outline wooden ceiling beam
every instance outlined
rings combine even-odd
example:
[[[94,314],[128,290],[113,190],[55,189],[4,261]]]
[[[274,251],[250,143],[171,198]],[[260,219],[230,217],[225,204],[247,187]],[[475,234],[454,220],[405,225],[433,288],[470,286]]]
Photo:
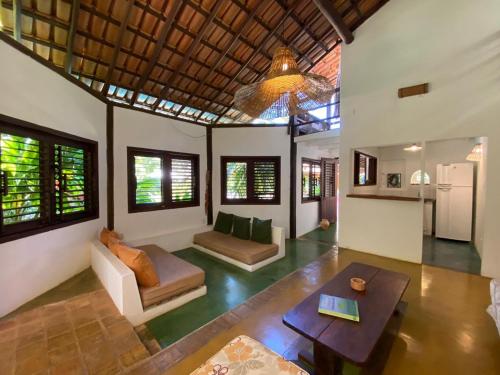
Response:
[[[323,50],[327,50],[328,48],[311,30],[306,23],[302,22],[299,17],[298,18],[294,12],[290,13],[290,17],[293,21],[299,25],[299,28],[303,30],[309,37],[309,38],[313,40],[313,42],[320,46]],[[286,4],[283,0],[275,0],[278,5],[285,11],[289,10]]]
[[[300,51],[296,48],[294,44],[284,38],[284,36],[278,33],[274,35],[276,39],[278,39],[283,45],[287,45],[295,54],[300,54]],[[268,32],[272,32],[272,27],[263,21],[261,17],[254,17],[255,21],[261,25]],[[248,14],[250,13],[250,10],[242,3],[236,0],[231,0],[231,2],[237,6],[242,10]],[[303,29],[301,30],[310,32],[309,28],[301,23],[298,19],[299,28]],[[272,55],[264,51],[261,51],[261,54],[268,58],[269,61],[272,61]],[[288,8],[287,6],[280,3],[280,1],[276,1],[280,6],[286,12]],[[306,60],[312,65],[312,61],[307,56]],[[294,21],[295,19],[293,11],[290,16]],[[256,46],[252,46],[252,50],[256,48]]]
[[[220,9],[224,1],[225,0],[217,0],[211,11],[209,15],[207,15],[202,25],[196,34],[196,38],[193,40],[183,56],[181,62],[178,66],[175,71],[170,74],[168,79],[165,83],[161,91],[157,100],[153,106],[153,110],[156,110],[158,108],[159,104],[169,89],[173,82],[177,77],[180,71],[184,70],[193,53],[198,47],[208,28],[212,23]]]
[[[29,34],[23,33],[22,34],[22,39],[27,41],[33,43],[39,44],[50,48],[53,48],[61,52],[65,52],[66,50],[66,46],[57,44],[51,42]],[[14,33],[13,29],[8,28],[4,27],[5,28],[1,31],[13,37]]]
[[[219,18],[214,18],[213,23],[222,29],[226,32],[232,35],[234,32],[230,26],[226,24],[223,20]],[[206,17],[210,16],[210,12],[204,9],[204,8],[197,4],[192,0],[187,0],[189,5],[198,12],[202,14]],[[245,44],[252,49],[256,48],[255,44],[254,44],[243,35],[240,35],[239,38],[241,42]],[[263,56],[268,60],[272,60],[272,55],[263,52]],[[229,0],[238,6],[238,3],[234,3],[233,0]],[[261,25],[267,29],[265,24]],[[258,18],[254,18],[256,22]],[[241,3],[239,6],[241,7]],[[245,9],[247,8],[242,8]]]
[[[139,30],[134,29],[128,25],[128,30],[139,35],[147,40],[154,42],[154,39],[150,36],[144,33]],[[211,68],[211,66],[193,57],[190,60],[204,68],[209,69]],[[232,76],[220,70],[216,70],[215,72],[220,75],[227,78],[231,78]],[[179,53],[176,49],[168,45],[166,45],[163,47],[172,53]],[[162,68],[167,67],[159,62],[156,64]],[[135,56],[141,60],[144,60],[144,57],[137,57],[140,55]],[[132,54],[132,51],[124,51],[124,52]],[[190,77],[191,80],[195,80],[196,78]],[[243,83],[242,81],[238,80],[239,83]]]
[[[60,20],[51,17],[35,10],[25,7],[21,9],[23,15],[47,23],[52,26],[56,26],[66,30],[69,28],[70,23]],[[9,3],[4,0],[1,3],[1,7],[13,11],[14,7],[13,3]]]
[[[90,12],[96,16],[108,22],[110,22],[117,26],[121,25],[120,21],[118,21],[113,18],[106,15],[105,14],[93,9],[84,4],[81,4],[81,9]],[[127,25],[127,30],[149,41],[149,42],[156,43],[156,40],[150,35],[129,25]],[[146,60],[145,56],[132,52],[134,51],[122,49],[121,47],[120,51],[128,54],[142,61]],[[91,39],[97,42],[101,43],[106,44],[107,42],[98,39],[90,34],[86,32],[78,31],[78,34]],[[205,68],[210,69],[210,66],[203,62],[192,58],[192,61],[200,65]],[[168,45],[166,45],[163,47],[172,53],[179,53],[176,49]],[[227,78],[231,78],[231,76],[219,70],[215,72]],[[114,44],[108,43],[109,48],[114,48]],[[158,62],[157,64],[162,68],[165,66]],[[34,17],[38,17],[35,14]],[[238,81],[240,83],[244,82]]]
[[[349,0],[350,3],[352,7],[353,7],[359,18],[362,18],[363,16],[363,14],[360,9],[358,3],[359,0]]]
[[[90,74],[78,71],[75,71],[79,76],[99,81],[103,81]],[[95,63],[100,63],[97,59],[75,53],[75,56],[80,57],[86,59]],[[191,93],[185,90],[178,88],[176,88],[173,90],[183,95],[191,95]],[[199,95],[193,95],[192,97],[199,100],[205,101],[209,102],[209,99]],[[36,40],[29,37],[24,38],[29,41],[40,43],[46,45],[43,41]],[[207,110],[204,108],[197,106],[192,105],[191,108],[202,111],[202,112]],[[133,92],[134,88],[133,87],[121,86],[116,86]],[[215,104],[219,105],[227,109],[227,104],[216,102]],[[184,101],[180,103],[174,99],[170,101],[182,105],[187,102]],[[131,74],[131,72],[123,70],[122,68],[115,68],[119,71],[124,71]],[[160,81],[153,80],[154,83],[160,84]],[[58,47],[62,52],[66,49]],[[154,96],[153,94],[145,93],[150,96]]]
[[[51,18],[43,14],[27,8],[23,8],[23,13],[33,18],[50,24],[66,30],[69,28],[70,24],[66,22],[57,19]],[[117,26],[121,27],[123,23],[97,10],[90,7],[83,3],[81,3],[80,8],[100,18]],[[77,31],[77,33],[83,37],[91,39],[95,42],[103,44],[114,50],[116,46],[110,42],[100,39],[85,31]],[[209,74],[205,75],[208,79],[209,75],[214,72],[229,79],[233,78],[233,77],[217,69],[212,71],[210,66],[203,62],[192,58],[192,61],[206,69],[210,69]],[[126,25],[128,31],[135,33],[151,42],[155,42],[153,37],[139,30],[135,29],[131,25]],[[126,50],[120,47],[120,52],[126,53],[140,60],[144,61],[145,57],[132,51]],[[5,0],[2,3],[6,9],[12,9],[12,4],[7,3]],[[220,88],[210,85],[205,82],[204,85],[212,89],[220,91]],[[164,47],[173,53],[178,53],[178,51],[167,45]],[[171,69],[162,64],[158,63],[161,68],[171,70]],[[179,74],[185,77],[185,78],[193,80],[193,78],[182,73]],[[236,82],[240,84],[246,84],[242,81],[236,78]],[[300,32],[296,37],[292,39],[291,44],[300,36]],[[231,95],[232,94],[223,90],[223,93]],[[50,47],[50,43],[45,43],[43,44]],[[36,42],[41,43],[40,39]],[[133,73],[129,72],[128,73],[133,75]],[[92,59],[89,60],[97,62]]]
[[[143,9],[147,11],[153,15],[163,20],[166,17],[161,13],[147,5],[136,1],[136,6]],[[196,38],[196,34],[192,32],[188,29],[178,24],[174,24],[173,27],[182,33],[194,39]],[[221,50],[216,46],[213,45],[207,41],[203,39],[201,39],[200,43],[209,48],[220,54]],[[227,58],[237,64],[242,64],[243,62],[232,55],[228,54]],[[252,67],[250,68],[259,75],[260,71]],[[253,49],[258,48],[250,43],[249,47]],[[166,48],[168,47],[164,46]]]
[[[292,7],[287,10],[284,16],[281,17],[280,20],[273,30],[267,34],[267,35],[261,43],[258,49],[254,50],[247,60],[234,75],[228,83],[224,86],[224,90],[228,88],[244,70],[245,70],[260,51],[269,41],[278,30],[285,21],[294,8]],[[220,91],[211,101],[208,107],[221,95]],[[266,73],[262,72],[261,75]],[[297,5],[297,2],[293,3]],[[216,122],[217,120],[213,121]]]
[[[73,53],[74,43],[76,33],[78,26],[78,21],[80,5],[80,0],[72,0],[71,18],[70,25],[67,38],[67,49],[66,53],[64,69],[66,73],[71,74]]]
[[[81,5],[81,9],[86,11],[108,22],[110,22],[119,27],[121,22],[83,3]],[[163,14],[145,4],[136,1],[134,5],[147,12],[157,17],[161,20],[165,20],[167,18]],[[155,44],[156,40],[150,35],[145,33],[140,30],[128,25],[127,30]],[[111,43],[97,38],[87,32],[82,31],[78,31],[78,34],[86,38],[92,39],[93,41],[104,44],[113,49],[114,45]],[[142,61],[146,60],[144,56],[122,48],[121,51],[130,55]],[[206,69],[211,69],[211,66],[193,57],[190,60]],[[214,72],[228,79],[233,77],[217,68]],[[179,54],[179,51],[167,44],[163,47],[172,53]],[[218,53],[222,53],[222,51],[202,40],[201,42]],[[189,36],[195,38],[196,35],[188,30],[181,28],[182,32],[184,32]],[[230,60],[241,65],[243,62],[231,56],[227,56]],[[166,66],[158,62],[157,65],[164,70]],[[253,69],[254,74],[260,74],[260,70]],[[236,83],[243,84],[245,83],[237,78]],[[210,87],[212,88],[220,91],[220,88]],[[186,77],[192,80],[196,79],[192,77]]]
[[[238,32],[234,34],[231,40],[227,45],[225,49],[220,53],[218,58],[215,64],[211,67],[209,72],[204,77],[202,81],[198,83],[193,92],[197,92],[204,85],[205,85],[208,79],[212,74],[224,60],[232,49],[233,49],[241,34],[249,27],[257,13],[262,9],[266,2],[262,1],[257,5],[251,13],[250,13],[245,21],[238,31]],[[192,95],[187,98],[188,102]],[[182,108],[177,112],[180,113],[183,108]],[[208,108],[211,106],[209,104]]]
[[[313,1],[319,10],[332,26],[343,41],[344,43],[349,44],[354,40],[354,37],[350,29],[349,29],[340,13],[335,9],[334,5],[331,1],[327,0],[313,0]]]
[[[21,42],[22,40],[22,4],[21,0],[14,0],[12,10],[13,8],[13,34],[14,38],[17,42]]]
[[[180,11],[184,3],[182,0],[174,0],[172,8],[165,20],[165,24],[156,43],[153,53],[144,72],[143,73],[136,87],[135,86],[135,91],[131,100],[131,105],[135,105],[134,104],[140,92],[144,86],[157,62],[167,38],[170,32],[174,25],[177,15]]]
[[[109,88],[110,84],[120,51],[123,43],[123,39],[132,13],[132,8],[134,4],[134,0],[127,0],[124,18],[120,26],[119,33],[114,47],[111,61],[108,67],[106,80],[102,91],[105,96]]]

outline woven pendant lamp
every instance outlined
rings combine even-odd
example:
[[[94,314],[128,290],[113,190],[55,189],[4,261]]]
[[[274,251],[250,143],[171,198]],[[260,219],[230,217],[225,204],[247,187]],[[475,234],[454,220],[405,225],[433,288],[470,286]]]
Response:
[[[264,80],[242,87],[236,92],[234,100],[237,109],[254,118],[269,119],[284,117],[306,113],[330,102],[335,90],[334,86],[323,76],[307,73],[301,73],[290,49],[286,47],[278,47],[274,53],[270,69]]]

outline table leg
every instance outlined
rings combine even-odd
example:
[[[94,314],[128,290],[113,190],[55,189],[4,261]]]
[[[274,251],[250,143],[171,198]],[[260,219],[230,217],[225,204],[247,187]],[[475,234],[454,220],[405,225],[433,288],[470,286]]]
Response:
[[[343,360],[335,356],[329,349],[322,345],[314,341],[314,353],[315,375],[342,375],[343,371]]]

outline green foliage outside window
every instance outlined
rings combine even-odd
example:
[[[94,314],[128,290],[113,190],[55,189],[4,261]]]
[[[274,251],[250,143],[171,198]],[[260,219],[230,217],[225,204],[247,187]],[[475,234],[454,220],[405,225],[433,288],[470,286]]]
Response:
[[[228,199],[247,199],[247,162],[229,162],[226,164],[227,182],[227,195],[226,193]]]
[[[147,204],[160,203],[163,201],[162,192],[162,161],[160,157],[134,156],[135,160],[135,175],[137,183],[136,188],[136,204]]]
[[[3,224],[6,225],[35,220],[40,218],[41,204],[40,167],[40,148],[39,141],[29,138],[22,137],[1,133],[0,138],[1,162],[0,167],[3,179],[2,185],[3,189],[2,203],[3,219]]]

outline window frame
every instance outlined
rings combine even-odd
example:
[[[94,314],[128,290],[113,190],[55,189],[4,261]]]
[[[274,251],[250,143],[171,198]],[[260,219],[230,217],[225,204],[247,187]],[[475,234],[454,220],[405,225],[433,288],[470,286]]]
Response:
[[[373,156],[363,152],[355,150],[354,153],[354,174],[353,178],[354,182],[354,186],[359,187],[369,186],[373,186],[377,185],[378,173],[378,162],[377,158]],[[375,168],[369,170],[369,175],[364,184],[359,184],[360,160],[360,156],[364,156],[364,157],[375,161]]]
[[[309,158],[302,158],[301,163],[301,203],[319,202],[321,199],[323,191],[322,174],[322,168],[321,161]],[[320,194],[317,196],[311,196],[311,192],[313,191],[312,177],[313,173],[312,168],[313,170],[313,165],[319,166],[320,170],[320,179],[319,183],[320,189]],[[304,197],[304,172],[303,168],[304,164],[309,164],[310,168],[309,173],[309,193],[310,191],[309,197]]]
[[[281,205],[281,156],[220,156],[221,186],[221,205]],[[275,169],[275,182],[276,180],[274,198],[269,200],[261,200],[257,199],[253,196],[254,186],[254,180],[252,163],[261,161],[274,162],[276,166]],[[226,165],[230,162],[242,162],[247,163],[247,167],[246,171],[247,177],[247,198],[243,199],[227,199],[227,182]]]
[[[146,212],[200,206],[200,172],[199,163],[200,155],[196,154],[144,148],[127,146],[127,174],[128,196],[128,212],[133,213]],[[162,178],[162,202],[156,203],[136,204],[136,194],[135,165],[134,156],[157,157],[161,158]],[[171,192],[172,179],[170,174],[171,170],[171,161],[176,158],[187,160],[191,160],[193,164],[193,200],[184,202],[173,202]]]
[[[418,169],[411,174],[410,179],[410,186],[418,186],[422,184],[422,178],[424,186],[428,186],[431,185],[431,180],[430,175],[425,171],[420,170],[422,169]],[[419,172],[420,172],[420,179],[421,181],[417,183],[413,183],[412,181],[413,177]],[[426,177],[428,177],[429,183],[425,183]]]
[[[92,220],[99,219],[99,197],[98,142],[8,116],[0,114],[0,132],[17,136],[35,139],[39,142],[40,170],[47,175],[45,184],[40,179],[40,185],[44,187],[40,192],[40,220],[23,222],[8,225],[6,230],[3,221],[3,209],[0,204],[0,243],[7,242]],[[83,212],[56,215],[56,196],[55,187],[51,185],[55,182],[55,145],[67,146],[84,149],[85,155],[85,191],[88,195],[87,209]]]

